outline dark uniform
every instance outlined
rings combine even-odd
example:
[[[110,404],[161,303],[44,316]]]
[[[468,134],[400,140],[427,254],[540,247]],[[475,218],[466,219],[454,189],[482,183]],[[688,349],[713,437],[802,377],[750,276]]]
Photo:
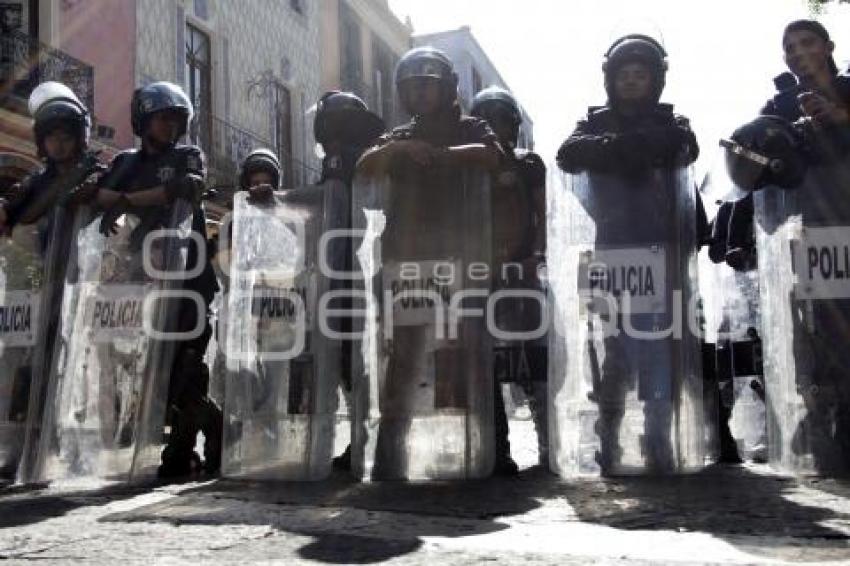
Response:
[[[525,192],[524,198],[528,206],[526,210],[530,221],[527,225],[520,219],[515,220],[526,229],[511,261],[524,263],[519,282],[501,282],[505,286],[543,292],[542,284],[538,277],[537,269],[545,260],[545,214],[546,168],[540,156],[528,149],[515,149],[508,147],[505,151],[505,157],[501,162],[501,172],[509,171],[517,175],[518,181],[511,189]],[[506,473],[510,473],[508,460],[510,455],[509,429],[500,382],[497,377],[505,371],[499,367],[500,362],[515,366],[518,383],[528,397],[538,439],[538,455],[540,464],[545,466],[548,461],[548,425],[546,418],[546,388],[548,368],[548,349],[538,341],[522,343],[520,352],[523,359],[512,362],[497,354],[494,361],[496,365],[495,420],[497,467],[502,463]],[[540,303],[533,298],[516,299],[509,301],[517,303],[520,318],[518,331],[530,331],[539,328],[544,319]],[[509,219],[495,219],[494,230],[498,230],[498,223]],[[521,375],[519,370],[527,367],[527,375]],[[532,266],[525,259],[535,259]]]
[[[580,121],[572,135],[562,144],[557,153],[557,163],[563,170],[573,173],[585,170],[602,173],[615,173],[630,175],[654,168],[674,168],[688,165],[696,160],[699,154],[696,138],[690,127],[687,119],[674,113],[671,104],[656,104],[646,112],[633,116],[625,116],[610,105],[590,108],[586,118]]]
[[[205,438],[205,468],[210,474],[219,470],[221,455],[222,414],[215,402],[208,397],[209,370],[203,359],[212,331],[209,322],[209,306],[219,287],[206,249],[198,249],[193,239],[188,250],[187,269],[191,270],[200,260],[204,267],[199,276],[183,281],[184,289],[198,293],[203,299],[206,309],[203,332],[195,339],[178,342],[169,386],[168,417],[171,433],[162,457],[161,477],[185,475],[191,472],[197,433],[203,431]],[[194,175],[204,180],[206,173],[202,152],[196,147],[178,145],[160,154],[149,154],[142,150],[128,150],[116,156],[101,184],[104,188],[131,193],[163,185],[170,194],[181,193],[180,187],[187,175]],[[169,205],[130,210],[141,218],[141,224],[136,235],[140,251],[144,234],[163,227],[170,212]],[[177,332],[188,332],[197,327],[196,306],[189,299],[180,299],[174,307],[178,309]],[[192,229],[206,241],[205,216],[198,202],[201,193],[180,196],[194,199]]]
[[[469,144],[483,143],[489,145],[496,145],[496,137],[485,121],[478,118],[462,115],[459,105],[455,104],[435,117],[415,117],[409,122],[395,128],[390,132],[379,138],[378,145],[385,145],[391,141],[410,140],[419,140],[424,141],[436,147],[448,147]],[[404,165],[410,167],[409,163]]]

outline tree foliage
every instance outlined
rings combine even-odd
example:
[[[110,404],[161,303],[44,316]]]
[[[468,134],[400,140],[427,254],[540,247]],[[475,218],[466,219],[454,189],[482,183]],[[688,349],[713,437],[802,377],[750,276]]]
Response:
[[[839,3],[850,4],[850,0],[807,0],[811,13],[815,15],[821,13],[825,5],[831,3]]]

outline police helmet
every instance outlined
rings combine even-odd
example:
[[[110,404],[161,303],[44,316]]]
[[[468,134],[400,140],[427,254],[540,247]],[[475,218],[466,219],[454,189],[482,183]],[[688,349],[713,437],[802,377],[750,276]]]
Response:
[[[395,81],[398,86],[410,78],[433,78],[452,85],[456,87],[457,79],[453,64],[446,54],[430,45],[412,49],[403,56],[396,67]]]
[[[477,93],[473,100],[471,110],[471,115],[482,118],[491,112],[502,112],[507,114],[514,124],[518,125],[522,123],[522,114],[519,105],[514,97],[509,91],[497,86],[491,86]]]
[[[666,73],[668,67],[666,50],[661,43],[649,36],[641,34],[630,34],[617,39],[606,51],[602,68],[605,75],[605,88],[610,100],[614,100],[613,80],[617,70],[627,63],[639,62],[645,64],[649,69],[654,79],[653,96],[655,100],[659,99],[664,88]]]
[[[369,111],[365,102],[359,97],[351,92],[329,91],[320,98],[315,107],[316,111],[314,122],[314,137],[317,142],[323,145],[336,141],[348,145],[364,146],[379,136],[385,129],[384,123],[379,116]]]
[[[506,140],[512,146],[516,145],[519,131],[519,127],[523,120],[520,107],[513,95],[503,88],[496,86],[491,86],[477,93],[473,99],[470,114],[486,121],[495,129],[495,121],[500,120],[510,128],[509,133],[510,139]]]
[[[136,136],[142,137],[147,129],[147,122],[154,113],[165,110],[173,110],[182,114],[183,118],[181,125],[179,136],[184,136],[193,117],[193,105],[183,89],[173,83],[162,81],[149,84],[134,91],[131,102],[131,122],[133,131]]]
[[[56,82],[50,81],[41,84],[32,91],[27,105],[34,120],[34,133],[38,150],[40,156],[45,157],[46,153],[43,146],[44,139],[49,133],[58,127],[66,128],[80,143],[81,149],[88,145],[91,123],[89,112],[75,94],[66,85]]]
[[[736,129],[729,140],[722,140],[721,145],[726,148],[726,166],[730,176],[737,186],[747,191],[754,191],[769,185],[790,189],[798,187],[804,179],[807,168],[806,162],[801,153],[802,141],[801,136],[786,119],[776,116],[761,116]]]
[[[281,186],[281,165],[277,156],[271,150],[264,148],[253,150],[242,163],[239,180],[239,189],[246,190],[250,188],[249,182],[251,175],[259,171],[267,172],[273,177],[272,186],[278,191]]]

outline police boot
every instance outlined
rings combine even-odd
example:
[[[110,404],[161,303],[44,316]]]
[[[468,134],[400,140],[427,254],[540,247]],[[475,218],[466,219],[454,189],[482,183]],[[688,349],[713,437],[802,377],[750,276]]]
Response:
[[[595,454],[595,460],[604,476],[613,473],[619,467],[623,454],[623,450],[619,443],[619,431],[625,411],[623,406],[607,406],[603,404],[600,408],[597,419],[594,425],[594,432],[598,435],[600,448]]]
[[[333,468],[338,470],[345,471],[351,471],[351,445],[349,444],[341,455],[337,456],[333,458],[332,463]]]
[[[731,433],[729,422],[731,418],[732,410],[721,402],[720,411],[720,421],[719,425],[720,429],[720,462],[730,464],[741,464],[743,461],[740,456],[737,448],[737,444]]]
[[[494,417],[495,447],[495,462],[493,471],[493,475],[500,476],[516,476],[518,473],[518,466],[513,460],[510,455],[510,446],[508,438],[509,433],[509,429],[502,391],[501,384],[497,381],[495,382]]]
[[[543,382],[535,382],[532,390],[529,396],[529,405],[536,433],[538,450],[538,465],[548,468],[549,462],[548,425],[546,400],[546,393],[545,389],[546,385],[545,381]]]
[[[207,475],[214,476],[220,472],[222,456],[223,428],[223,415],[221,410],[215,402],[211,398],[206,398],[204,402],[203,413],[203,422],[201,427],[201,431],[204,435],[205,440],[204,445],[204,471]]]
[[[178,408],[172,408],[171,429],[168,442],[161,455],[161,464],[158,470],[158,478],[168,480],[182,478],[190,478],[199,475],[201,468],[201,460],[194,449],[197,432],[197,427],[190,423],[186,415]]]

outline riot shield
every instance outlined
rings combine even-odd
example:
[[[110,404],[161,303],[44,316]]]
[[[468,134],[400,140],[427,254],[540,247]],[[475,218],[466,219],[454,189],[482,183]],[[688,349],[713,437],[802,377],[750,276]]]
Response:
[[[599,174],[567,175],[553,168],[548,199],[548,277],[555,325],[550,342],[549,394],[550,428],[550,464],[561,476],[671,473],[702,468],[704,461],[704,441],[700,344],[695,316],[696,267],[695,188],[687,170],[653,170],[638,180]]]
[[[286,480],[319,480],[329,475],[333,450],[337,385],[340,373],[340,344],[321,329],[319,304],[330,288],[330,275],[324,266],[340,266],[335,247],[323,246],[322,235],[342,226],[348,196],[336,182],[277,193],[272,204],[254,205],[247,201],[247,193],[237,193],[234,201],[227,340],[228,373],[226,387],[223,474],[229,477]]]
[[[490,331],[493,335],[494,351],[493,363],[496,386],[494,402],[496,434],[497,443],[507,441],[509,428],[506,408],[526,401],[536,430],[539,463],[548,466],[548,425],[546,412],[548,343],[547,332],[550,320],[544,287],[539,271],[543,268],[534,252],[538,231],[545,231],[545,196],[543,188],[531,189],[517,176],[509,176],[510,183],[496,183],[492,193],[494,284],[493,300],[494,326]],[[497,452],[509,448],[497,445]],[[540,195],[533,194],[531,190],[540,190]]]
[[[24,446],[25,429],[34,374],[38,372],[37,344],[40,332],[39,325],[44,287],[45,248],[42,241],[45,236],[44,223],[18,226],[10,237],[0,237],[0,349],[0,437],[0,482],[13,482],[16,478]]]
[[[803,185],[793,191],[770,187],[755,193],[755,215],[762,308],[764,365],[768,412],[768,449],[770,462],[781,469],[794,473],[844,474],[850,469],[850,350],[847,346],[850,335],[850,239],[850,169],[845,158],[843,162],[819,164],[810,168]]]
[[[354,376],[355,427],[352,448],[352,470],[364,479],[444,479],[488,476],[494,463],[492,341],[487,331],[491,247],[489,175],[482,171],[445,165],[428,169],[398,168],[389,174],[355,179],[352,219],[353,226],[363,231],[355,265],[360,265],[365,289],[364,329],[360,348],[364,372]]]
[[[85,208],[76,211],[57,324],[54,352],[46,388],[46,402],[38,441],[28,439],[28,454],[32,454],[32,463],[26,467],[30,481],[67,481],[91,479],[127,482],[155,477],[165,436],[165,413],[174,349],[178,341],[192,337],[174,333],[177,326],[175,304],[180,297],[199,302],[182,291],[183,281],[200,267],[185,265],[192,237],[192,206],[179,199],[165,212],[140,216],[124,214],[115,222],[116,233],[105,238],[100,231],[100,218]]]

